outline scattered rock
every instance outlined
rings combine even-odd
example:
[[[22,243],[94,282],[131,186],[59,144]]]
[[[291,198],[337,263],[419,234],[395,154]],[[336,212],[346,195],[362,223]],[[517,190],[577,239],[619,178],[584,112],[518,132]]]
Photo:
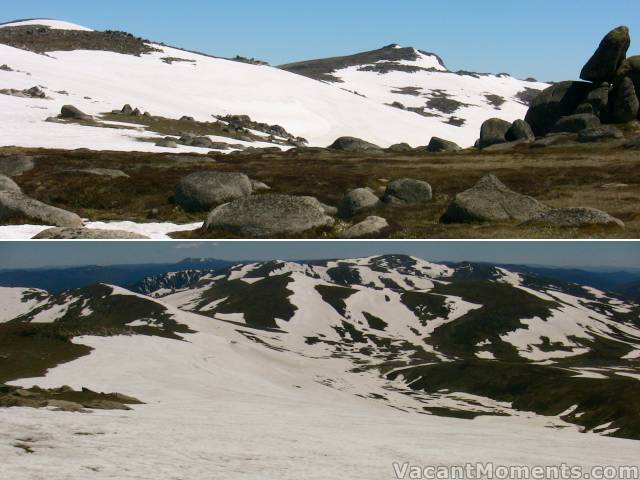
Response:
[[[161,139],[155,143],[156,146],[166,148],[178,148],[178,145],[175,140],[171,139]]]
[[[553,130],[554,133],[577,133],[583,130],[596,128],[601,125],[599,118],[592,114],[576,114],[568,116],[562,118],[554,125]]]
[[[7,192],[22,193],[21,189],[12,179],[7,176],[0,174],[0,192]]]
[[[424,181],[407,178],[391,181],[393,182],[389,183],[383,196],[382,200],[387,203],[402,204],[415,204],[428,202],[432,200],[432,189],[429,183]]]
[[[624,60],[627,52],[630,46],[631,41],[628,27],[624,26],[620,26],[610,32],[606,35],[593,55],[581,71],[580,78],[584,80],[595,82],[611,81]]]
[[[509,189],[496,177],[490,174],[485,176],[472,188],[455,196],[441,220],[444,223],[464,223],[511,220],[526,221],[545,213],[549,208],[534,198],[517,193]]]
[[[526,115],[525,120],[531,127],[535,135],[539,137],[549,133],[560,118],[574,114],[577,108],[585,99],[590,92],[595,88],[593,84],[585,82],[564,81],[555,84],[542,91],[534,100]]]
[[[535,141],[535,135],[529,124],[525,121],[520,119],[513,122],[513,123],[507,132],[505,138],[508,142],[512,142],[521,140],[528,141]]]
[[[638,118],[638,114],[640,110],[640,104],[633,81],[628,77],[621,77],[615,81],[611,95],[611,118],[614,123],[626,123]]]
[[[526,140],[518,140],[502,143],[491,145],[483,149],[484,152],[495,152],[508,151],[519,145],[530,143]]]
[[[448,152],[455,152],[461,150],[461,147],[455,143],[438,137],[432,137],[426,151],[435,153]]]
[[[375,208],[380,204],[380,199],[375,195],[371,189],[367,188],[358,188],[349,192],[343,199],[338,207],[338,216],[342,218],[350,218],[363,211]]]
[[[53,400],[48,400],[46,406],[49,407],[54,408],[55,411],[72,412],[86,412],[86,411],[81,404],[74,402],[67,401],[63,400],[51,399]]]
[[[498,118],[492,118],[485,121],[482,125],[480,135],[480,140],[479,147],[482,149],[492,145],[506,142],[506,135],[511,127],[510,123]]]
[[[8,191],[0,191],[0,221],[13,218],[25,218],[30,220],[37,221],[45,225],[53,225],[61,227],[82,227],[82,220],[78,215],[43,203],[18,192]]]
[[[195,122],[195,118],[191,116],[185,116],[187,115],[180,117],[180,121],[191,122]]]
[[[252,191],[251,181],[245,174],[233,172],[221,172],[207,171],[193,173],[181,179],[176,188],[175,203],[189,211],[206,211],[219,204],[251,195]]]
[[[66,105],[61,108],[60,118],[66,119],[87,120],[91,120],[94,118],[89,115],[84,113],[74,106],[70,105]]]
[[[133,109],[131,105],[129,104],[125,104],[121,110],[120,113],[124,115],[132,115],[133,113]]]
[[[300,197],[277,194],[265,194],[261,195],[246,197],[218,207],[210,213],[204,227],[208,229],[222,229],[248,237],[271,237],[298,234],[314,228],[325,228],[330,227],[334,224],[334,220],[324,212],[322,205],[315,199],[311,197]]]
[[[413,149],[409,144],[405,143],[400,143],[392,145],[386,149],[391,152],[395,152],[400,153],[405,152],[409,152],[413,151]]]
[[[620,220],[602,211],[596,209],[583,207],[572,207],[568,208],[561,208],[549,210],[533,218],[526,222],[528,224],[542,224],[560,227],[581,227],[593,225],[612,226],[623,228],[625,227],[624,223]]]
[[[107,230],[99,229],[77,228],[50,228],[41,232],[32,238],[37,239],[95,239],[149,239],[149,237],[131,232],[120,230]]]
[[[31,170],[35,167],[35,163],[33,157],[20,154],[11,155],[0,157],[0,174],[12,177],[18,176],[26,172]]]
[[[603,141],[603,140],[620,139],[624,138],[623,134],[617,127],[610,125],[603,125],[596,128],[586,129],[579,132],[578,137],[578,141],[582,143],[587,143]]]
[[[348,239],[363,238],[373,238],[381,235],[390,228],[390,227],[386,219],[376,216],[370,216],[361,222],[350,227],[343,233],[343,237]]]
[[[373,143],[367,142],[358,138],[345,136],[347,137],[339,137],[333,144],[328,147],[329,149],[334,150],[350,152],[377,151],[381,150],[381,148]]]

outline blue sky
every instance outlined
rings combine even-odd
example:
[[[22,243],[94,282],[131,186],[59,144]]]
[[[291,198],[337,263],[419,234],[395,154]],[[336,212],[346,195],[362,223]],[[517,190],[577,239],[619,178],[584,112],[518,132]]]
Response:
[[[110,0],[106,2],[79,0],[22,0],[18,2],[3,2],[0,21],[36,17],[59,18],[99,29],[121,29],[144,37],[178,46],[223,56],[243,55],[256,57],[277,64],[298,60],[353,53],[395,43],[436,52],[442,56],[449,68],[491,72],[507,72],[522,78],[532,76],[542,80],[574,79],[605,33],[620,24],[627,24],[640,37],[640,8],[637,0],[539,0],[532,2],[508,0],[249,0]],[[632,45],[631,52],[640,53],[636,43]]]
[[[414,255],[427,260],[460,261],[479,261],[501,263],[514,263],[559,266],[640,268],[640,242],[556,242],[436,241],[349,242],[339,241],[241,241],[197,242],[32,242],[0,242],[0,268],[26,268],[47,266],[97,265],[136,263],[173,263],[188,257],[203,257],[233,260],[249,260],[351,258],[390,253],[401,253]]]

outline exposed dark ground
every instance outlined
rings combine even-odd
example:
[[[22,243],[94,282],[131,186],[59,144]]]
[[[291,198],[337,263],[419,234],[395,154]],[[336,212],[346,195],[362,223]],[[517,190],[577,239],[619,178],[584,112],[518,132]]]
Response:
[[[640,152],[610,145],[586,144],[536,149],[520,146],[506,152],[483,152],[471,149],[455,154],[433,154],[418,152],[380,154],[319,152],[188,155],[117,152],[74,151],[10,148],[0,148],[0,153],[23,153],[36,157],[36,168],[14,179],[27,194],[47,203],[73,211],[92,220],[126,220],[147,221],[149,209],[159,209],[154,221],[193,222],[206,219],[206,213],[188,213],[171,203],[178,179],[194,171],[209,170],[242,172],[271,186],[272,191],[297,195],[311,195],[330,205],[337,205],[346,192],[354,188],[368,186],[381,194],[389,180],[408,177],[429,181],[434,190],[434,202],[416,206],[384,207],[368,213],[386,217],[393,225],[392,238],[640,238]],[[453,196],[471,187],[486,173],[493,173],[515,191],[532,196],[554,207],[584,206],[600,209],[624,221],[627,229],[576,229],[523,226],[512,223],[445,225],[438,222]],[[131,177],[111,179],[69,171],[73,169],[95,167],[120,169]],[[338,221],[331,231],[306,233],[305,237],[331,238],[340,236],[341,231],[366,214],[347,222]],[[230,237],[229,233],[196,231],[175,235],[182,238],[215,238]]]

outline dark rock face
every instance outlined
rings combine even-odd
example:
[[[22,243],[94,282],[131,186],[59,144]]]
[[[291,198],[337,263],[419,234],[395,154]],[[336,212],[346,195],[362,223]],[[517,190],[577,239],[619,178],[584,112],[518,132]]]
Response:
[[[325,214],[321,204],[313,197],[300,197],[277,194],[265,194],[257,196],[246,197],[218,207],[210,213],[204,227],[208,229],[219,229],[249,237],[275,237],[281,235],[289,235],[298,234],[314,228],[329,228],[335,223],[334,219]]]
[[[535,224],[542,224],[560,227],[580,227],[596,225],[624,228],[624,223],[620,220],[602,211],[596,209],[583,207],[572,207],[570,208],[562,208],[549,210],[541,215],[530,220],[526,223]]]
[[[630,77],[621,77],[616,79],[611,95],[611,118],[614,123],[626,123],[638,118],[638,114],[640,110],[640,104],[634,84]]]
[[[507,132],[505,137],[508,142],[512,142],[520,140],[531,141],[535,140],[535,135],[529,124],[523,120],[515,120]]]
[[[558,133],[564,132],[571,133],[577,133],[583,130],[596,128],[601,125],[599,118],[592,114],[576,114],[561,118],[553,127],[553,132]]]
[[[432,153],[451,152],[455,152],[461,150],[461,147],[455,143],[438,137],[432,137],[428,146],[427,147],[427,151]]]
[[[624,138],[623,133],[617,128],[611,125],[602,125],[600,127],[582,130],[578,135],[578,142],[585,143],[597,142],[607,140],[615,140]]]
[[[531,197],[514,192],[507,187],[494,175],[486,175],[474,187],[461,193],[456,196],[441,219],[442,223],[468,223],[494,221],[506,221],[511,220],[526,221],[540,216],[550,208]]]
[[[122,230],[109,230],[80,228],[51,228],[39,233],[32,238],[37,239],[149,239],[149,237]]]
[[[195,172],[181,179],[176,188],[175,203],[190,211],[206,211],[219,204],[236,199],[248,196],[252,193],[251,181],[245,174],[229,172],[210,172]]]
[[[380,147],[376,145],[354,137],[340,137],[331,145],[327,148],[334,150],[344,151],[351,152],[374,151],[380,150]]]
[[[608,108],[610,92],[610,86],[607,82],[589,92],[584,103],[580,105],[576,111],[576,113],[591,113],[599,117],[601,121],[605,122],[608,121]],[[590,111],[586,111],[586,106],[590,106]]]
[[[382,199],[385,203],[406,204],[416,204],[432,201],[432,189],[428,182],[407,178],[391,181],[387,187]]]
[[[413,151],[413,149],[409,144],[405,143],[400,143],[392,145],[387,149],[387,150],[391,152],[395,152],[400,153],[405,152],[409,152]]]
[[[627,52],[630,46],[631,41],[628,27],[622,26],[613,30],[606,35],[593,55],[583,68],[579,78],[585,80],[595,82],[611,81],[615,76],[618,69],[624,60]]]
[[[525,120],[531,127],[536,136],[543,136],[550,132],[560,118],[574,114],[578,106],[586,99],[588,95],[594,88],[593,84],[585,82],[564,81],[553,85],[545,90],[536,97],[527,113]]]
[[[479,147],[484,148],[492,145],[506,142],[506,135],[511,127],[511,123],[498,118],[492,118],[485,121],[482,125],[480,135],[480,140]]]
[[[60,118],[66,119],[87,120],[92,120],[92,117],[89,115],[84,113],[74,106],[70,105],[64,105],[61,110]]]
[[[380,204],[380,199],[368,188],[359,188],[351,191],[344,197],[338,208],[338,216],[342,218],[350,218],[363,211],[375,208]]]

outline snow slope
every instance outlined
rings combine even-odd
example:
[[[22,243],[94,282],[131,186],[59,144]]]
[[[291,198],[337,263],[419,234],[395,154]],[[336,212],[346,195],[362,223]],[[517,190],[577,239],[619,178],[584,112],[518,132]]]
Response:
[[[496,117],[509,121],[524,118],[529,106],[517,95],[529,89],[542,90],[549,85],[541,82],[520,80],[505,74],[480,74],[469,72],[450,72],[435,55],[411,49],[416,58],[397,61],[380,60],[336,69],[330,75],[336,79],[336,87],[351,91],[382,104],[395,104],[407,108],[422,109],[427,118],[423,120],[432,134],[458,143],[464,146],[470,146],[478,136],[482,123],[489,118]],[[437,107],[437,100],[443,97],[460,104],[449,109]],[[464,120],[464,126],[453,126],[449,122],[458,119]],[[430,106],[428,100],[435,100]],[[386,67],[381,72],[379,67]]]
[[[103,51],[64,51],[38,54],[0,44],[0,58],[14,71],[0,71],[0,89],[27,89],[37,85],[42,86],[49,99],[34,99],[0,95],[0,125],[3,131],[1,145],[76,149],[85,147],[100,150],[173,151],[137,140],[153,137],[153,133],[136,129],[114,129],[43,122],[47,117],[56,116],[64,104],[71,104],[92,115],[113,111],[129,103],[153,114],[177,119],[186,114],[200,121],[212,121],[212,115],[247,114],[255,121],[281,125],[294,135],[304,137],[314,146],[327,146],[338,137],[348,135],[359,137],[385,147],[404,141],[414,146],[425,145],[433,135],[446,138],[471,147],[478,136],[480,123],[491,116],[499,116],[508,120],[523,117],[527,107],[513,100],[514,95],[526,87],[543,88],[543,84],[522,82],[509,77],[486,76],[479,79],[441,71],[397,72],[381,75],[351,68],[337,73],[346,83],[335,85],[317,81],[273,67],[249,64],[192,53],[152,43],[159,51],[136,56]],[[467,119],[467,124],[460,128],[446,123],[444,117],[427,117],[384,105],[401,100],[407,107],[425,103],[425,99],[389,92],[401,86],[418,86],[426,92],[443,88],[456,99],[471,104],[453,115]],[[488,107],[483,92],[508,97],[507,103],[497,111]],[[421,54],[419,59],[406,65],[427,69],[442,68],[434,58]],[[57,21],[33,20],[18,24],[43,24],[58,29],[80,29],[84,27]],[[187,61],[163,62],[165,57],[179,58]],[[356,90],[366,98],[344,90]],[[185,151],[194,151],[189,147],[179,147]]]
[[[52,29],[84,31],[92,31],[91,29],[69,22],[51,19],[28,19],[0,24],[0,28],[9,27],[16,27],[34,25],[39,25],[48,27]]]

